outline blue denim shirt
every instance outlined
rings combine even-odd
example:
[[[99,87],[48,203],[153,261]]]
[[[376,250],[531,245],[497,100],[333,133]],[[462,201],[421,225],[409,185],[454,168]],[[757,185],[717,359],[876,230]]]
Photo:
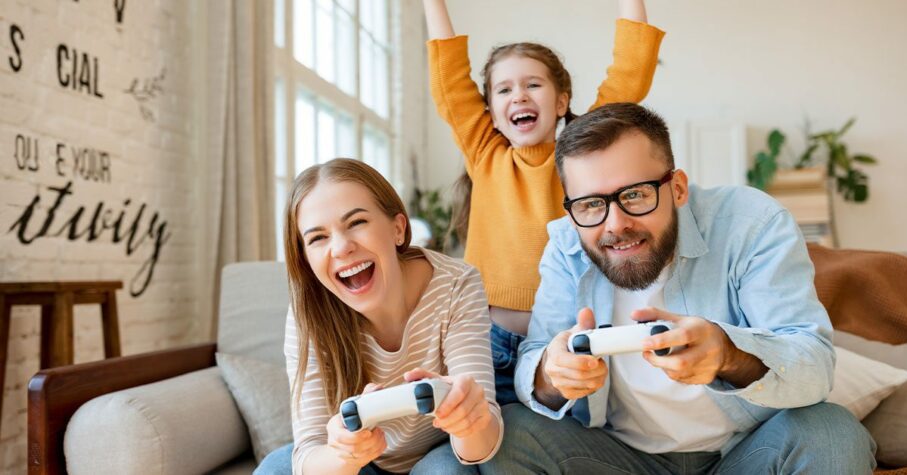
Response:
[[[722,450],[724,454],[753,429],[781,409],[805,406],[823,401],[831,390],[835,357],[831,341],[832,329],[827,312],[818,300],[814,285],[814,269],[798,226],[788,211],[768,195],[752,188],[730,187],[703,189],[691,185],[689,202],[678,210],[678,243],[664,289],[666,310],[676,314],[702,317],[717,323],[739,349],[760,358],[768,370],[762,378],[741,389],[718,378],[707,386],[707,392],[738,428]],[[568,413],[588,427],[609,427],[607,412],[610,382],[584,399],[568,401],[560,410],[551,410],[537,401],[533,395],[535,372],[546,346],[556,334],[574,326],[579,309],[589,306],[594,312],[597,325],[611,323],[614,288],[581,247],[579,237],[568,216],[548,223],[549,240],[540,263],[541,284],[536,294],[527,338],[520,346],[515,382],[518,398],[536,413],[558,420]]]

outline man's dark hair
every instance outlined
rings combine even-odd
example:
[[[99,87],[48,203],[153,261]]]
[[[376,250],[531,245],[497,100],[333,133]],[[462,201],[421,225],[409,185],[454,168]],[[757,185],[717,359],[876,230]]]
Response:
[[[613,103],[602,106],[575,119],[566,126],[558,138],[555,151],[556,166],[563,186],[565,182],[563,168],[564,160],[568,157],[572,157],[606,149],[618,140],[623,134],[633,131],[642,132],[654,145],[662,160],[673,170],[674,161],[668,129],[663,119],[653,111],[634,103]]]

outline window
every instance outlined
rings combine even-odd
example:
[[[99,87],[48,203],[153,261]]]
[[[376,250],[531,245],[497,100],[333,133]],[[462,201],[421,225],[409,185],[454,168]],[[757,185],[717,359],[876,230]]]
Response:
[[[390,37],[393,0],[274,0],[275,86],[275,207],[277,219],[277,252],[279,260],[283,260],[283,217],[286,195],[296,175],[309,166],[338,157],[363,159],[390,180],[392,171],[393,106],[391,96],[393,46]]]

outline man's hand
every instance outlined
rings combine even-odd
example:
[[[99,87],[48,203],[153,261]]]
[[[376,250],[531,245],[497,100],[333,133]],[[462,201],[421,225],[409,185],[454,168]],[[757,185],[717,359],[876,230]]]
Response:
[[[535,383],[536,399],[552,409],[562,406],[568,399],[578,399],[589,395],[602,387],[609,370],[602,359],[587,355],[577,355],[570,352],[567,345],[568,339],[572,334],[578,331],[595,328],[595,320],[591,309],[585,308],[579,312],[575,326],[556,335],[546,348],[536,373]]]
[[[699,317],[680,316],[663,310],[650,307],[634,311],[631,316],[635,320],[640,321],[663,320],[673,322],[674,328],[667,332],[648,337],[643,341],[644,357],[650,364],[663,370],[671,379],[686,384],[709,384],[717,377],[725,380],[738,387],[744,387],[761,378],[767,370],[764,364],[756,357],[737,348],[719,325]],[[650,350],[686,346],[684,349],[665,356],[657,356]]]

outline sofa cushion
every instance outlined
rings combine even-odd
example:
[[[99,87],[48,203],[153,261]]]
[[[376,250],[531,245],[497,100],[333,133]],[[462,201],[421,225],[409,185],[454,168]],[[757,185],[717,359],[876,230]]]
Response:
[[[151,474],[195,474],[208,472],[239,456],[249,448],[247,430],[217,367],[213,367],[158,382],[100,396],[84,404],[76,411],[68,424],[64,438],[64,448],[67,472],[74,475],[89,474],[93,475],[134,473]]]
[[[226,265],[222,271],[221,280],[220,307],[218,325],[218,351],[231,354],[247,356],[280,365],[285,365],[283,346],[287,312],[289,307],[288,284],[285,265],[280,262],[245,262]]]
[[[846,407],[860,421],[879,405],[881,401],[890,395],[907,381],[907,371],[865,357],[840,347],[835,347],[837,358],[834,374],[834,386],[826,401]]]
[[[292,441],[289,381],[285,366],[271,364],[247,357],[218,352],[216,356],[218,365],[248,428],[256,460],[260,462],[268,453]]]
[[[888,397],[862,421],[877,443],[877,460],[885,465],[895,467],[907,467],[907,383]],[[857,353],[902,369],[907,369],[907,344],[894,345],[868,340],[853,334],[837,331],[834,335],[834,344]]]

